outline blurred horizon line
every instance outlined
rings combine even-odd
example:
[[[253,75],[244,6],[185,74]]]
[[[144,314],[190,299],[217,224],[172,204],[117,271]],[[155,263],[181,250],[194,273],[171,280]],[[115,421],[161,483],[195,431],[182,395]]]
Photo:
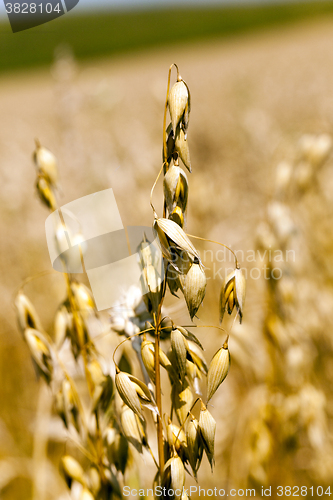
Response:
[[[0,51],[0,73],[26,68],[50,65],[53,61],[56,48],[61,45],[70,46],[77,60],[88,60],[99,58],[110,57],[128,52],[136,52],[153,48],[215,38],[219,39],[284,25],[325,16],[333,17],[333,2],[325,0],[316,1],[310,0],[275,0],[271,1],[261,0],[238,0],[232,3],[228,0],[221,3],[206,3],[204,7],[199,1],[190,8],[183,4],[173,6],[164,4],[152,9],[131,9],[97,10],[93,12],[84,9],[76,15],[71,15],[72,11],[65,15],[39,26],[16,33],[12,33],[9,22],[4,17],[0,23],[0,40],[4,50]],[[170,26],[176,30],[176,36],[170,37]]]

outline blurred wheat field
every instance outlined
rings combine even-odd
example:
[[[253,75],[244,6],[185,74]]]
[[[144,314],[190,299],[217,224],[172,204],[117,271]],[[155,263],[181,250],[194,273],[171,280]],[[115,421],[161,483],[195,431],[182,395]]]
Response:
[[[51,268],[45,240],[44,222],[48,214],[39,204],[34,191],[35,172],[31,159],[35,136],[56,154],[59,160],[62,190],[60,204],[109,187],[113,188],[124,225],[151,225],[149,193],[161,163],[162,113],[165,97],[167,68],[176,61],[191,89],[193,106],[189,136],[193,173],[189,180],[190,198],[188,213],[188,232],[224,242],[238,250],[255,249],[256,228],[265,217],[266,207],[274,192],[275,168],[280,161],[294,159],[296,145],[303,134],[332,134],[333,106],[333,19],[323,19],[255,34],[238,36],[231,40],[189,44],[92,63],[78,64],[67,46],[58,47],[51,69],[0,77],[0,134],[1,272],[0,417],[0,460],[10,459],[25,464],[34,453],[33,439],[37,416],[38,387],[28,351],[17,328],[13,305],[13,294],[25,278]],[[333,177],[331,160],[319,174],[318,187],[320,194],[293,206],[303,240],[296,248],[296,267],[303,270],[306,263],[308,281],[300,282],[303,300],[296,319],[305,337],[317,332],[322,351],[331,352],[333,344],[328,340],[332,327],[332,203]],[[259,338],[266,306],[263,280],[249,280],[243,329],[237,329],[237,338],[244,336],[258,343],[258,358],[251,362],[261,363],[263,347]],[[217,448],[230,438],[224,425],[227,414],[233,411],[237,420],[237,405],[231,389],[246,385],[241,360],[238,356],[221,390],[214,400],[212,412],[218,423]],[[51,328],[50,319],[63,292],[61,277],[51,275],[40,278],[27,285],[27,292],[34,301],[46,328]],[[328,426],[326,430],[327,440],[331,439],[333,403],[330,381],[333,370],[329,359],[323,368],[314,364],[313,378],[321,384],[327,400]],[[218,305],[215,299],[220,283],[212,279],[212,292],[207,292],[200,318],[202,324],[218,322]],[[8,483],[2,494],[3,499],[32,498],[30,481],[24,478]],[[218,457],[215,473],[198,475],[200,484],[223,485],[228,473],[226,455]],[[64,449],[55,432],[48,446],[50,455],[56,460]],[[305,481],[318,480],[300,464],[290,475]],[[185,304],[179,306],[173,301],[174,320],[188,322]],[[212,332],[207,353],[208,360],[219,346],[222,339]],[[39,417],[39,428],[48,433],[46,424]],[[59,476],[59,485],[54,486],[59,495],[64,489]],[[301,218],[302,210],[309,215],[307,225]],[[225,401],[230,401],[230,410],[225,409]],[[251,267],[252,263],[242,262],[243,267]],[[229,348],[233,355],[233,338]]]

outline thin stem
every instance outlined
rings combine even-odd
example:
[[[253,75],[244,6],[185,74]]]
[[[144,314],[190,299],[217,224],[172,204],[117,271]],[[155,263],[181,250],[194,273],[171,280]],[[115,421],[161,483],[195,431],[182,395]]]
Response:
[[[155,465],[157,469],[159,468],[158,464],[152,451],[149,445],[149,443],[147,443],[147,447],[151,455]]]
[[[155,181],[151,190],[150,199],[150,204],[152,208],[154,213],[154,217],[157,218],[157,215],[154,207],[152,201],[153,192],[156,185],[164,167],[165,163],[164,162],[161,168]]]
[[[231,248],[224,244],[220,242],[217,242],[217,241],[204,238],[188,234],[187,235],[187,236],[193,238],[217,244],[222,246],[228,249],[233,255],[235,259],[235,261],[236,269],[240,269],[239,263],[238,262],[237,257],[235,253]]]
[[[152,327],[145,330],[139,332],[128,337],[118,344],[114,350],[113,355],[113,361],[116,367],[118,368],[118,366],[116,362],[114,357],[117,350],[122,344],[129,340],[130,340],[135,337],[143,334],[149,331],[151,331],[155,329]]]
[[[83,455],[91,462],[97,466],[98,464],[97,458],[93,456],[90,452],[86,450],[82,444],[77,441],[69,434],[68,433],[67,439],[72,442]]]
[[[47,463],[47,455],[48,437],[44,429],[45,421],[49,419],[51,415],[52,405],[50,394],[47,389],[42,380],[40,380],[39,392],[38,397],[37,412],[35,424],[35,430],[33,438],[33,475],[34,479],[32,483],[33,487],[32,498],[35,500],[44,500],[47,495],[46,469]]]
[[[224,332],[229,336],[228,332],[223,328],[219,326],[213,325],[200,325],[193,324],[189,325],[182,325],[182,328],[196,328],[194,327],[201,328],[216,328]]]
[[[162,411],[161,383],[160,376],[160,362],[159,358],[160,340],[160,328],[161,314],[162,300],[159,305],[157,315],[154,312],[155,330],[155,349],[154,353],[155,357],[155,382],[156,392],[155,397],[158,410],[157,423],[157,435],[158,445],[159,465],[160,477],[162,477],[162,473],[164,469],[164,453],[163,434]]]
[[[20,291],[22,291],[25,286],[32,281],[50,274],[57,275],[59,274],[56,271],[52,270],[44,270],[32,276],[26,277],[22,283],[21,283],[19,287],[18,286],[12,296],[13,298],[12,300],[14,304],[15,298]]]

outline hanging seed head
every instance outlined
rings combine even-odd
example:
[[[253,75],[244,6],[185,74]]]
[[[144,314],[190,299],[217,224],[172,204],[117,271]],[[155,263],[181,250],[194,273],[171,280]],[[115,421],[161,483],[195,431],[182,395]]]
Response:
[[[172,128],[175,134],[178,125],[185,114],[189,112],[189,95],[187,87],[183,80],[180,79],[180,81],[177,81],[172,87],[169,94],[168,99],[168,103],[171,119]]]
[[[170,418],[167,427],[167,436],[168,444],[171,449],[175,449],[178,455],[186,448],[186,439],[184,431],[179,427],[171,422]]]
[[[168,460],[165,464],[163,472],[162,482],[162,486],[168,489],[172,489],[175,493],[173,499],[179,500],[181,497],[184,485],[185,485],[185,471],[184,466],[182,461],[176,452],[175,452],[174,456]],[[176,492],[180,492],[177,496]]]
[[[198,376],[197,369],[196,365],[193,362],[186,359],[186,375],[191,383],[193,383],[195,379]]]
[[[29,348],[36,367],[38,373],[44,377],[47,383],[50,383],[52,376],[53,368],[53,364],[52,359],[51,350],[43,334],[36,330],[31,328],[27,328],[24,333],[24,336]]]
[[[142,288],[143,298],[149,313],[157,313],[158,307],[161,301],[162,288],[161,286],[162,280],[154,265],[148,265],[147,267],[143,268],[140,279]]]
[[[155,402],[154,402],[147,386],[137,378],[130,374],[122,372],[121,373],[118,368],[115,378],[116,387],[125,404],[131,408],[143,421],[142,409],[141,405],[146,407],[158,415],[158,411]]]
[[[171,487],[175,492],[178,490],[182,491],[185,484],[185,471],[183,463],[179,456],[176,453],[174,457],[170,459],[171,461],[170,465],[171,471]],[[181,498],[181,493],[179,496],[175,495],[176,498]]]
[[[183,425],[187,417],[190,410],[191,410],[191,406],[193,402],[193,395],[190,387],[187,381],[185,379],[183,386],[181,387],[177,384],[173,385],[172,390],[172,398],[177,417],[179,421],[180,425]]]
[[[186,362],[186,376],[195,394],[200,395],[201,397],[202,394],[199,382],[202,377],[200,370],[197,367],[193,362],[187,359]]]
[[[139,255],[140,262],[140,266],[141,270],[142,270],[150,265],[154,265],[155,260],[155,256],[154,254],[155,248],[152,244],[147,238],[146,234],[145,233],[142,240],[140,243],[137,248],[137,252]]]
[[[199,424],[196,418],[192,414],[186,427],[186,431],[187,453],[189,461],[195,477],[199,468],[202,459],[203,453],[203,446],[201,440],[199,428]]]
[[[163,252],[168,260],[172,262],[172,257],[170,253],[170,247],[177,249],[186,254],[191,262],[197,262],[202,266],[199,254],[181,227],[173,221],[163,218],[156,218],[154,222],[154,227],[159,237]]]
[[[175,149],[179,155],[180,158],[185,166],[189,171],[190,172],[192,172],[190,156],[188,141],[182,128],[178,127],[176,132],[175,143]]]
[[[79,433],[80,429],[79,422],[79,412],[76,404],[74,395],[70,384],[67,380],[63,380],[60,388],[55,397],[55,409],[59,415],[62,419],[66,427],[69,428],[69,424],[72,423]]]
[[[202,350],[203,350],[203,347],[198,338],[189,330],[183,327],[179,326],[175,327],[180,331],[187,340],[193,342]]]
[[[213,466],[215,462],[214,457],[214,444],[216,427],[216,423],[214,419],[203,403],[201,403],[201,409],[199,419],[199,428],[200,434],[204,448],[212,470],[213,470]]]
[[[36,141],[36,148],[33,154],[33,158],[34,162],[39,174],[46,179],[49,184],[56,187],[58,180],[58,169],[57,162],[56,158],[50,150],[42,146],[37,139]]]
[[[228,373],[230,365],[230,355],[227,340],[223,345],[215,354],[212,359],[208,370],[207,381],[207,402],[209,401],[226,377]]]
[[[180,283],[188,309],[191,319],[194,317],[203,301],[205,295],[206,287],[207,282],[205,274],[199,264],[193,263],[187,274],[179,276]]]
[[[71,313],[69,313],[67,308],[65,305],[61,305],[61,306],[57,311],[54,319],[54,323],[55,343],[58,350],[62,345],[66,337],[71,335],[73,328],[73,317]]]
[[[39,317],[32,303],[24,293],[20,291],[17,295],[15,299],[15,306],[17,314],[18,322],[22,333],[28,328],[32,328],[40,331],[43,330]]]
[[[52,187],[44,177],[38,177],[37,179],[36,186],[37,192],[41,200],[46,206],[48,208],[53,211],[57,209],[57,204],[55,196]]]
[[[84,488],[83,488],[81,492],[80,499],[81,500],[94,500],[95,498],[91,492],[88,489]]]
[[[135,385],[131,381],[128,374],[119,371],[115,376],[115,382],[117,390],[120,396],[126,405],[136,414],[142,419],[143,419],[141,412],[142,411],[140,401],[136,391]]]
[[[246,283],[245,278],[242,273],[241,269],[237,268],[236,267],[235,271],[231,272],[227,277],[223,285],[220,296],[220,323],[222,322],[224,315],[225,310],[228,309],[228,314],[231,314],[235,306],[239,317],[240,323],[242,322],[244,303],[245,299]]]
[[[162,282],[161,275],[163,272],[163,263],[161,257],[160,250],[157,248],[147,240],[146,235],[143,238],[137,249],[139,256],[139,263],[141,270],[140,283],[141,281],[141,292],[143,296],[143,299],[149,313],[157,312],[158,306],[161,300],[161,286]]]
[[[90,491],[94,494],[93,495],[97,496],[101,488],[101,479],[100,474],[96,466],[94,465],[90,467],[86,473],[87,479],[89,486]]]
[[[103,373],[102,368],[98,360],[97,359],[93,359],[87,363],[87,369],[90,375],[90,377],[95,388],[96,387],[101,386],[105,381],[105,376]]]
[[[60,469],[63,474],[67,484],[70,489],[73,481],[74,480],[85,486],[86,482],[85,480],[83,468],[76,459],[69,455],[66,455],[61,458]]]
[[[155,344],[152,342],[147,340],[144,335],[143,340],[141,347],[141,354],[142,360],[149,376],[153,383],[155,383]],[[172,367],[170,361],[160,347],[159,352],[159,357],[160,365],[164,367],[168,371],[170,371]]]
[[[146,340],[145,336],[144,338],[141,345],[141,357],[144,365],[147,371],[149,378],[153,381],[151,382],[155,383],[155,365],[154,344],[151,342]]]
[[[171,347],[176,366],[176,369],[181,381],[183,381],[185,376],[186,370],[186,357],[188,346],[187,341],[180,331],[177,329],[173,329],[171,333]]]
[[[145,432],[140,420],[136,414],[127,406],[123,405],[120,415],[120,421],[122,430],[124,435],[131,444],[136,448],[139,453],[142,453],[142,448],[147,442]]]
[[[82,350],[82,346],[86,344],[89,340],[89,335],[86,323],[84,319],[82,314],[77,316],[75,323],[73,321],[73,329],[69,330],[69,334],[72,346],[73,354],[76,360],[80,354]]]
[[[91,312],[96,309],[95,304],[94,298],[89,288],[82,283],[74,281],[71,284],[71,289],[74,296],[75,301],[78,307],[81,312]]]
[[[177,165],[173,165],[169,169],[164,177],[163,185],[164,187],[164,194],[165,200],[167,204],[168,211],[170,215],[177,206],[180,208],[182,212],[185,212],[187,204],[188,198],[188,182],[187,177],[184,171]]]

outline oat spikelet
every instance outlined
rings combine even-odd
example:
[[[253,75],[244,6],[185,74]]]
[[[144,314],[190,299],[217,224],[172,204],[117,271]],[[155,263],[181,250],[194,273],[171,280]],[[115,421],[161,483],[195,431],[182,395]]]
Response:
[[[142,381],[130,374],[118,370],[115,377],[115,381],[118,392],[124,402],[128,406],[143,420],[142,409],[143,405],[158,415],[158,411],[156,405],[148,388]]]
[[[222,322],[224,315],[226,309],[228,309],[228,314],[232,314],[234,307],[236,307],[239,318],[241,324],[243,316],[243,311],[245,299],[246,283],[245,278],[240,268],[236,268],[235,271],[231,272],[227,277],[222,287],[220,298],[220,323]]]
[[[175,452],[173,457],[168,460],[165,464],[163,472],[162,485],[168,489],[172,489],[175,493],[173,499],[177,500],[181,500],[182,491],[185,484],[185,471],[183,463],[181,459],[176,452]]]
[[[167,205],[169,213],[172,213],[177,206],[185,213],[188,197],[188,182],[187,177],[184,171],[177,165],[173,165],[169,169],[164,178],[163,184],[164,188],[164,195]]]
[[[199,419],[199,428],[202,441],[204,448],[212,470],[215,463],[214,454],[214,444],[216,427],[216,423],[214,419],[203,403],[201,403],[201,409]]]
[[[175,149],[179,155],[182,161],[185,166],[189,171],[190,172],[192,172],[190,156],[188,143],[184,130],[179,127],[178,127],[176,132],[175,143]]]
[[[191,267],[187,273],[179,276],[181,286],[188,309],[191,319],[195,316],[199,308],[203,301],[205,294],[207,282],[206,277],[204,272],[201,268],[199,264],[193,263]]]
[[[52,377],[53,369],[53,365],[52,358],[51,349],[47,341],[42,333],[35,329],[31,328],[27,328],[24,333],[24,336],[29,348],[38,373],[43,376],[48,383],[50,383]]]
[[[139,453],[142,453],[142,449],[144,445],[146,445],[147,441],[144,429],[139,418],[127,405],[123,405],[120,416],[120,420],[122,431],[129,442],[136,448]]]
[[[203,453],[203,447],[200,434],[199,428],[199,424],[196,418],[192,414],[186,427],[186,432],[187,452],[190,464],[193,471],[195,478],[200,464],[202,459]]]
[[[86,488],[83,488],[81,492],[80,499],[81,500],[94,500],[95,498],[91,492]]]
[[[84,486],[86,485],[83,468],[78,461],[69,455],[64,455],[61,459],[61,470],[63,474],[67,484],[70,489],[72,482],[74,480],[80,483]]]
[[[225,342],[223,346],[216,352],[212,359],[208,370],[207,381],[207,402],[211,399],[214,394],[226,377],[228,373],[230,365],[230,355],[227,342]]]
[[[22,332],[23,333],[26,328],[32,328],[40,331],[43,330],[41,322],[35,308],[31,302],[28,298],[24,293],[20,291],[17,295],[15,299],[15,307],[17,312],[17,316],[19,325]]]
[[[171,119],[172,127],[175,136],[177,127],[181,120],[183,116],[187,111],[189,107],[189,96],[188,89],[184,81],[180,79],[172,87],[169,94],[168,99],[168,103]]]
[[[172,397],[173,403],[176,413],[178,419],[180,424],[183,425],[191,408],[193,401],[193,395],[190,387],[188,383],[185,378],[183,386],[175,384],[172,389]]]
[[[185,338],[182,334],[178,329],[173,329],[171,333],[171,346],[174,360],[175,360],[177,371],[181,380],[183,381],[185,376],[186,370],[186,356],[188,348],[188,344]]]
[[[50,185],[44,177],[38,177],[36,182],[36,186],[37,192],[41,200],[49,209],[53,211],[56,210],[57,206],[56,198],[51,185]]]
[[[197,262],[201,263],[200,257],[198,252],[195,248],[192,243],[183,230],[178,224],[171,220],[163,218],[156,218],[154,222],[154,227],[157,231],[163,250],[167,251],[166,259],[172,260],[170,253],[170,247],[174,247],[187,254],[192,262],[196,261]]]
[[[36,167],[38,171],[46,180],[51,186],[56,186],[58,181],[58,169],[56,157],[54,155],[50,150],[44,147],[36,140],[36,148],[33,154],[33,159]]]

